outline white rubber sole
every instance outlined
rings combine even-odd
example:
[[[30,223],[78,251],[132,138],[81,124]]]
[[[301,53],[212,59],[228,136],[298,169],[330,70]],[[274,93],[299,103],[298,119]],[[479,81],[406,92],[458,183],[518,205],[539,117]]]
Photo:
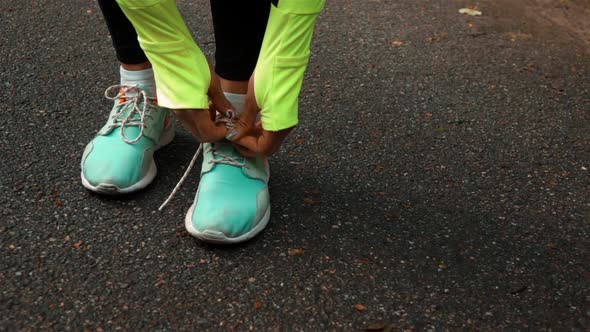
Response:
[[[105,183],[101,183],[95,186],[91,184],[85,177],[82,170],[81,175],[81,179],[83,186],[89,190],[100,194],[111,195],[121,195],[135,192],[145,188],[154,180],[157,174],[157,167],[152,155],[152,158],[149,169],[145,176],[136,183],[131,186],[124,188],[120,188],[113,184]],[[175,133],[174,125],[170,123],[169,129],[163,133],[163,135],[159,143],[155,148],[154,152],[167,145],[174,139]]]
[[[106,183],[101,183],[94,187],[84,176],[83,172],[81,172],[81,177],[83,186],[89,190],[97,193],[109,195],[119,195],[132,193],[143,189],[149,185],[155,178],[157,174],[157,168],[154,160],[152,158],[151,162],[150,167],[146,175],[138,182],[131,186],[124,188],[120,188],[115,185]]]
[[[238,237],[232,238],[228,238],[222,232],[207,230],[200,232],[195,229],[192,224],[192,217],[195,207],[194,203],[190,208],[185,218],[185,229],[193,236],[204,242],[219,244],[234,244],[247,241],[253,238],[261,232],[267,225],[270,219],[270,204],[267,209],[267,210],[259,223],[248,232]]]

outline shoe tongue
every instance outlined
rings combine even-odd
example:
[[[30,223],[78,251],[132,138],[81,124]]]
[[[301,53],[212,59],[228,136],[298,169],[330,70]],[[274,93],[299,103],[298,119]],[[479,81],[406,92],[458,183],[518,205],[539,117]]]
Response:
[[[120,103],[129,102],[129,103],[124,105],[120,104],[117,106],[122,108],[120,113],[118,117],[119,121],[122,121],[126,119],[133,110],[135,106],[134,106],[133,102],[131,102],[129,97],[125,97],[124,99],[123,97],[116,103]],[[139,113],[135,112],[127,119],[128,123],[129,121],[136,122],[140,121],[141,117]],[[142,107],[141,103],[138,107]]]
[[[146,82],[141,80],[137,81],[130,80],[121,82],[122,89],[126,89],[125,93],[128,97],[132,98],[136,96],[138,89],[146,93],[149,98],[156,98],[155,85],[150,84],[146,84]]]
[[[219,153],[234,158],[243,158],[243,156],[238,153],[231,143],[227,142],[216,142],[218,143],[214,143],[214,149]]]
[[[144,92],[147,97],[152,99],[156,99],[156,96],[154,92],[153,94],[153,89],[150,88],[141,84],[131,84],[126,87],[128,88],[123,88],[119,91],[124,93],[123,98],[125,98],[128,100],[135,98],[139,93],[139,91]],[[143,97],[139,97],[142,98],[143,100]]]
[[[130,104],[124,105],[125,109],[124,109],[122,114],[121,114],[120,118],[123,119],[135,108],[133,99],[137,97],[139,93],[137,89],[129,89],[125,91],[125,94],[118,100],[121,102],[127,102]],[[149,99],[145,101],[142,96],[139,96],[139,102],[137,106],[139,111],[134,113],[129,119],[136,120],[140,120],[141,118],[139,112],[144,108],[144,103],[148,103],[148,108],[153,101]],[[137,86],[141,91],[145,91],[149,98],[156,98],[149,95],[148,91],[143,86],[139,85]]]

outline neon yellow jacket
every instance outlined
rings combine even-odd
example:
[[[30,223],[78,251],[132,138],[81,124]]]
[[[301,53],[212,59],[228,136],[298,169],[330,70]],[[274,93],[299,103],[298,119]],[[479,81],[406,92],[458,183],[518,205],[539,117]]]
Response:
[[[121,8],[136,30],[140,44],[153,67],[157,88],[158,102],[161,106],[174,109],[208,109],[207,91],[210,83],[210,72],[206,58],[194,41],[175,4],[175,0],[117,0]],[[279,0],[278,7],[272,6],[261,50],[254,74],[254,81],[256,101],[261,111],[261,120],[265,130],[276,131],[294,126],[298,123],[298,98],[309,56],[309,51],[315,20],[325,4],[325,0]]]
[[[254,74],[254,83],[256,100],[261,111],[261,119],[264,130],[276,131],[294,126],[298,123],[298,98],[301,88],[310,53],[310,46],[313,33],[315,20],[325,4],[325,0],[279,0],[278,7],[272,6],[261,50]]]

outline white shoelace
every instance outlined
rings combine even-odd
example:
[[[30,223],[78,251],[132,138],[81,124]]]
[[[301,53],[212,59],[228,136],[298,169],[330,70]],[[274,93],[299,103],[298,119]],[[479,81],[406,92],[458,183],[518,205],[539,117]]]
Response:
[[[211,143],[209,152],[213,153],[213,158],[208,162],[211,164],[219,163],[220,164],[225,164],[240,167],[244,166],[245,162],[244,157],[234,157],[215,150],[215,144],[232,144],[230,143]],[[158,210],[162,211],[165,206],[170,202],[182,185],[192,169],[199,155],[203,149],[204,144],[200,143],[198,148],[183,175],[171,193]],[[235,121],[235,114],[229,111],[226,117],[220,118],[215,121],[215,124],[224,123],[227,129],[233,128]],[[215,156],[221,157],[215,160]]]
[[[109,87],[105,91],[105,96],[107,99],[115,101],[120,100],[117,113],[112,116],[113,122],[109,129],[120,127],[120,135],[123,141],[129,144],[132,144],[140,140],[144,133],[144,129],[147,128],[145,121],[146,118],[152,118],[150,112],[153,108],[151,104],[156,99],[148,96],[145,91],[136,86],[114,85]],[[123,129],[127,126],[136,126],[140,128],[140,132],[136,138],[131,140],[126,137]],[[133,107],[123,119],[122,116],[128,108],[127,105],[132,105]],[[118,91],[114,94],[113,96],[113,91]]]

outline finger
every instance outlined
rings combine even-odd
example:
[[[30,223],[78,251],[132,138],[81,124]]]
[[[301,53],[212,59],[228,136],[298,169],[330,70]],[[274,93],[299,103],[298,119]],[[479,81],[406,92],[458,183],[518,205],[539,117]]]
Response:
[[[230,110],[235,112],[235,107],[228,101],[223,92],[221,88],[221,84],[217,75],[210,66],[211,78],[208,93],[210,100],[210,109],[212,108],[216,111],[225,114]]]
[[[253,131],[255,134],[256,135],[262,135],[263,131],[263,129],[261,121],[257,121],[253,129]]]
[[[234,124],[232,129],[227,132],[226,139],[232,141],[239,139],[247,135],[253,135],[258,136],[261,134],[261,130],[256,130],[256,126],[255,124],[258,112],[257,108],[251,106],[249,107],[245,106],[243,112],[239,116],[238,120]]]
[[[262,146],[261,142],[259,145],[259,139],[261,139],[262,135],[258,136],[255,136],[247,135],[236,139],[232,142],[243,147],[257,154],[261,154]]]
[[[211,142],[220,140],[225,136],[226,130],[225,126],[222,125],[216,126],[210,118],[209,110],[205,109],[193,110],[195,109],[182,109],[178,110],[173,110],[174,114],[188,131],[192,134],[201,142]]]
[[[260,110],[256,101],[254,90],[254,85],[253,80],[254,74],[249,81],[248,90],[243,110],[239,117],[238,121],[234,125],[232,129],[228,131],[228,133],[225,138],[231,141],[242,137],[248,135],[252,134],[251,130],[254,126],[258,115]]]
[[[199,134],[198,130],[191,114],[190,110],[176,109],[177,110],[172,110],[172,111],[174,115],[180,122],[184,128],[188,131],[194,136],[198,138]]]
[[[257,153],[246,148],[238,144],[234,143],[232,143],[233,146],[239,154],[243,156],[243,157],[252,158],[257,156]]]
[[[210,100],[209,103],[209,114],[211,121],[215,121],[216,119],[216,113],[217,113],[213,104]]]
[[[242,138],[250,133],[251,125],[246,121],[242,118],[239,118],[237,122],[235,123],[234,124],[232,128],[227,131],[225,138],[230,141],[235,141]]]
[[[278,151],[282,143],[292,129],[292,128],[282,130],[278,131],[263,131],[262,135],[256,136],[247,135],[240,138],[234,141],[236,143],[254,152],[259,155],[269,156]]]
[[[198,138],[200,142],[211,142],[218,141],[224,138],[227,130],[224,124],[219,124],[217,125],[211,120],[209,110],[199,110],[194,120],[195,120],[196,127],[199,134]]]
[[[210,108],[213,112],[214,115],[218,112],[225,115],[229,112],[234,112],[235,114],[235,108],[227,99],[223,93],[219,94],[218,94],[210,96],[211,100],[211,104]]]
[[[199,141],[204,143],[205,142],[214,142],[219,141],[223,139],[227,131],[224,125],[216,125],[211,122],[205,122],[207,123],[202,123],[198,125],[199,136]]]

